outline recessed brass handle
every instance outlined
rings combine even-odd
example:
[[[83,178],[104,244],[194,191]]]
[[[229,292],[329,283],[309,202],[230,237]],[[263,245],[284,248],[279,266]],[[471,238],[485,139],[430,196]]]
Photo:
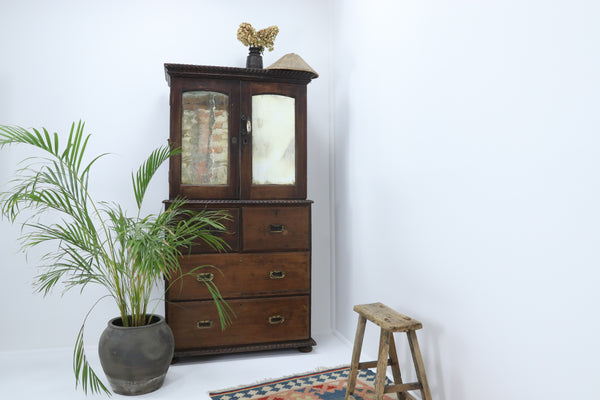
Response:
[[[268,319],[268,321],[270,325],[274,325],[281,324],[285,322],[285,317],[280,315],[273,315],[275,316],[270,316]]]
[[[285,278],[286,275],[285,271],[270,271],[269,276],[270,279],[281,279]]]
[[[212,328],[213,324],[213,321],[211,320],[205,320],[201,321],[198,321],[197,324],[196,323],[198,329],[207,329]]]
[[[214,278],[214,274],[209,272],[205,273],[201,273],[197,274],[196,278],[198,282],[208,282],[213,280]]]
[[[285,230],[285,225],[281,224],[271,224],[270,223],[269,228],[270,233],[283,233]]]

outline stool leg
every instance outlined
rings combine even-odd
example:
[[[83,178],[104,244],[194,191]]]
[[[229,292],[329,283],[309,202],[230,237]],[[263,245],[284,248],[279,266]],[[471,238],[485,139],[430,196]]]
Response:
[[[385,384],[385,380],[389,355],[390,336],[392,335],[392,332],[384,329],[381,329],[379,352],[377,364],[377,369],[374,388],[375,393],[374,396],[374,400],[381,400],[383,399]]]
[[[347,390],[345,396],[345,400],[348,400],[349,396],[352,396],[355,388],[360,358],[366,323],[366,318],[360,314],[359,316],[352,357],[351,366],[348,378]]]
[[[407,333],[409,343],[416,372],[418,380],[422,387],[421,390],[422,400],[430,400],[432,399],[427,379],[424,365],[421,353],[416,334],[415,330],[408,330]]]
[[[394,337],[392,332],[390,335],[389,354],[390,352],[391,367],[394,379],[394,384],[398,385],[403,383],[401,375],[396,347]],[[397,392],[398,400],[405,400],[406,397],[404,392]]]

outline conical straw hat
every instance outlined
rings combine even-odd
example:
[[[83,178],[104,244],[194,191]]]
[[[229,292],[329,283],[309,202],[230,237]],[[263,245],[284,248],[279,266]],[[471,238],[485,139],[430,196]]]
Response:
[[[315,76],[313,77],[316,78],[319,76],[317,72],[312,69],[300,56],[294,53],[290,53],[285,55],[265,69],[274,69],[295,70],[312,72]]]

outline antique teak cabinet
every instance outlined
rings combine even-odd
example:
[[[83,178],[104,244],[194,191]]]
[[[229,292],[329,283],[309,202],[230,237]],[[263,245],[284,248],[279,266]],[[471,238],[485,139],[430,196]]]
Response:
[[[166,319],[175,336],[175,358],[199,355],[288,348],[310,351],[315,343],[311,336],[311,201],[306,199],[307,176],[307,120],[306,85],[317,75],[307,71],[254,69],[174,64],[165,64],[166,79],[170,87],[170,140],[173,147],[182,149],[182,153],[171,158],[169,176],[169,202],[178,197],[185,197],[190,209],[225,209],[232,216],[222,237],[231,248],[225,253],[216,253],[205,245],[197,245],[181,261],[182,272],[187,272],[201,265],[213,265],[221,271],[202,269],[196,274],[187,275],[168,289],[166,297]],[[236,315],[232,326],[222,332],[215,305],[202,280],[213,280]]]

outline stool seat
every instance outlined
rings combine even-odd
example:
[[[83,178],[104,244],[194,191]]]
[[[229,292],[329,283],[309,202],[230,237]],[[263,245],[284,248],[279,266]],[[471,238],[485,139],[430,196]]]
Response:
[[[358,305],[354,306],[353,310],[375,324],[383,329],[394,332],[405,332],[409,330],[417,330],[422,328],[422,324],[418,321],[400,313],[379,302],[377,303]]]
[[[345,397],[345,400],[355,400],[354,393],[358,370],[377,367],[374,389],[374,400],[383,400],[385,393],[396,393],[399,400],[416,400],[408,391],[420,390],[422,400],[432,400],[428,384],[423,361],[415,330],[422,329],[422,324],[415,319],[399,313],[387,306],[379,302],[377,303],[356,305],[353,309],[359,314],[358,322]],[[393,333],[405,332],[407,337],[417,377],[417,382],[403,383]],[[367,321],[370,321],[381,328],[378,361],[360,362],[360,355]],[[394,385],[386,385],[385,381],[387,366],[391,367],[394,380]]]

